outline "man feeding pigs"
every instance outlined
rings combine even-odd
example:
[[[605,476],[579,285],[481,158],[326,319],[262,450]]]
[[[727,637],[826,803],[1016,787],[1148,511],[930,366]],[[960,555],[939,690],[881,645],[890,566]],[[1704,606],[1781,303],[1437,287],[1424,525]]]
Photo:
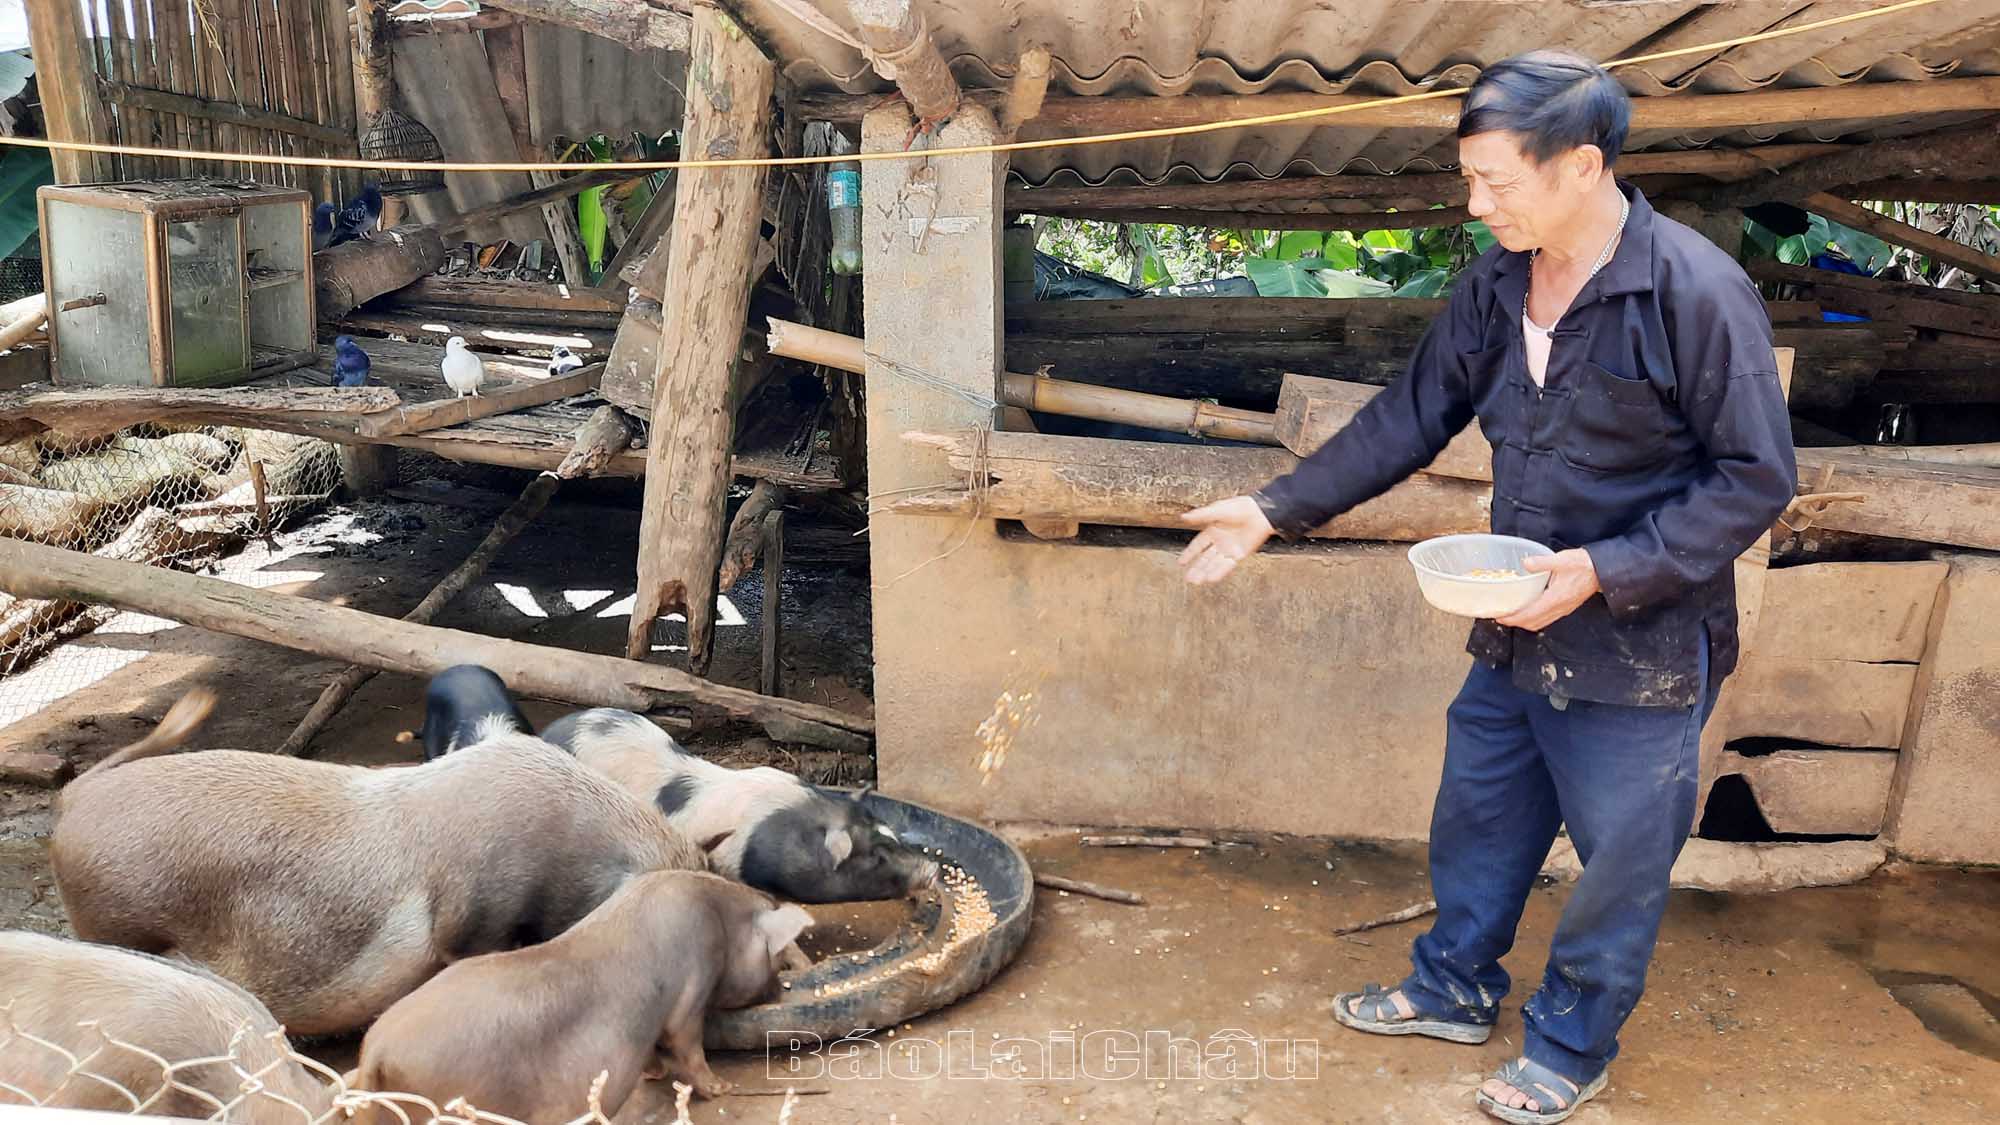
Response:
[[[1501,966],[1537,873],[1563,823],[1585,865],[1553,938],[1544,980],[1524,1005],[1525,1047],[1480,1088],[1479,1105],[1505,1122],[1558,1122],[1603,1088],[1619,1030],[1640,997],[1665,905],[1671,867],[1694,823],[1700,730],[1738,653],[1732,561],[1770,528],[1795,491],[1796,466],[1769,323],[1760,295],[1728,254],[1654,209],[1612,173],[1631,114],[1625,92],[1605,70],[1568,52],[1536,51],[1491,66],[1467,93],[1456,133],[1471,211],[1499,242],[1465,272],[1404,373],[1298,469],[1258,490],[1189,513],[1201,530],[1181,559],[1189,583],[1218,582],[1273,535],[1300,536],[1420,470],[1475,416],[1493,449],[1492,529],[1553,547],[1524,566],[1550,575],[1542,595],[1517,613],[1475,623],[1467,648],[1475,661],[1447,715],[1447,745],[1430,831],[1430,871],[1439,913],[1412,950],[1413,971],[1393,990],[1372,985],[1335,997],[1333,1017],[1357,1031],[1483,1044],[1511,981]]]

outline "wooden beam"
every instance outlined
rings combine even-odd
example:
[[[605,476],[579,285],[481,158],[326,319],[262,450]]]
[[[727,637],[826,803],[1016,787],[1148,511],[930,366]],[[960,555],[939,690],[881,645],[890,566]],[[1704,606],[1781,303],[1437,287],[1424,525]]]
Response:
[[[2000,204],[2000,178],[1972,179],[1931,178],[1895,178],[1865,181],[1851,185],[1842,193],[1857,199],[1907,202]]]
[[[761,529],[764,556],[762,613],[760,690],[765,696],[776,697],[781,696],[781,638],[784,538],[784,511],[775,509],[764,518]]]
[[[1022,523],[1024,528],[1037,538],[1047,540],[1064,540],[1077,538],[1082,526],[1074,520],[1058,520],[1024,519]],[[1004,405],[1001,411],[1001,429],[1012,432],[1039,433],[1039,428],[1027,410],[1017,405]]]
[[[25,8],[47,136],[52,140],[104,144],[111,140],[109,115],[99,96],[91,60],[94,43],[85,37],[81,6],[73,0],[28,0]],[[115,180],[115,159],[109,154],[56,150],[50,153],[57,183],[82,183]]]
[[[957,111],[962,93],[945,60],[935,44],[925,20],[911,0],[848,0],[847,6],[862,40],[866,43],[878,72],[895,82],[920,122],[941,122]]]
[[[1205,447],[1000,431],[987,432],[982,453],[972,432],[904,435],[910,443],[944,450],[952,467],[970,471],[978,462],[992,479],[985,488],[920,494],[894,503],[893,510],[906,513],[1189,529],[1181,517],[1189,510],[1226,497],[1246,494],[1296,466],[1298,459],[1282,449]],[[1418,474],[1313,532],[1314,537],[1414,541],[1437,535],[1486,530],[1489,525],[1489,486]]]
[[[574,196],[592,187],[621,183],[644,176],[650,173],[619,168],[615,165],[601,170],[590,170],[571,175],[554,183],[475,207],[463,213],[446,217],[433,224],[433,228],[445,235],[452,235],[521,211],[539,208],[547,204]],[[571,279],[571,285],[581,284],[581,280]]]
[[[603,364],[593,364],[559,377],[498,383],[490,380],[479,396],[447,397],[416,404],[409,404],[362,419],[359,436],[372,437],[419,433],[460,424],[480,418],[534,407],[592,391],[603,371]]]
[[[266,130],[304,138],[342,149],[354,143],[354,138],[342,130],[278,112],[111,81],[97,83],[104,100],[124,108],[168,113]]]
[[[1836,195],[1822,192],[1804,198],[1803,204],[1816,213],[1892,243],[1914,249],[1934,259],[1959,268],[1988,282],[2000,284],[2000,256],[1988,254],[1943,236],[1898,221]]]
[[[400,402],[396,392],[386,387],[281,389],[241,386],[218,389],[119,387],[0,392],[0,445],[52,429],[79,436],[109,434],[141,422],[167,420],[207,424],[278,428],[304,426],[353,430],[361,416],[391,410]]]
[[[590,320],[593,325],[613,324],[626,305],[622,297],[610,300],[590,289],[563,285],[552,286],[540,282],[477,278],[454,278],[431,275],[386,295],[382,300],[397,307],[442,306],[463,306],[494,310],[518,310],[530,314],[519,319],[541,323],[572,323],[563,318],[577,314],[605,319]],[[542,319],[545,313],[553,319]]]
[[[1813,519],[1813,527],[1987,550],[2000,550],[2000,469],[1932,464],[1856,454],[1836,449],[1798,449],[1797,460],[1801,492],[1860,493],[1866,498],[1858,503],[1834,503]]]
[[[1967,126],[1844,147],[1813,159],[1803,160],[1773,175],[1753,177],[1707,193],[1700,201],[1711,208],[1738,207],[1765,201],[1797,201],[1815,193],[1890,176],[1903,177],[1946,176],[1965,169],[1983,167],[2000,156],[2000,132],[1990,120]],[[1859,84],[1841,89],[1866,91],[1874,84]],[[2000,83],[2000,79],[1979,79],[1986,83]]]
[[[668,248],[667,305],[658,350],[638,561],[638,580],[626,651],[634,660],[650,651],[653,624],[661,614],[678,607],[687,617],[689,665],[697,674],[705,671],[710,656],[734,420],[731,403],[732,373],[748,311],[766,175],[762,168],[700,168],[681,176]],[[712,156],[743,156],[765,152],[777,69],[732,19],[707,5],[695,12],[683,152]]]
[[[767,481],[759,481],[740,506],[730,522],[718,580],[718,593],[727,593],[755,563],[760,552],[767,541],[764,527],[765,517],[783,508],[787,495],[783,487]]]
[[[690,43],[690,16],[638,0],[482,0],[482,7],[498,9],[541,22],[570,28],[614,41],[633,50],[650,49],[687,51]]]
[[[140,563],[117,561],[13,539],[0,539],[0,586],[17,596],[113,605],[202,628],[417,677],[429,677],[456,663],[477,663],[492,669],[513,689],[528,697],[646,712],[669,707],[688,708],[761,724],[771,738],[849,750],[865,744],[874,727],[869,718],[711,683],[667,667],[392,620],[355,610]]]
[[[2000,76],[1901,82],[1874,82],[1827,88],[1769,89],[1729,94],[1679,94],[1632,99],[1631,131],[1703,131],[1824,121],[1905,118],[1918,114],[2000,111]],[[1023,139],[1186,125],[1379,101],[1370,95],[1268,94],[1246,95],[1188,95],[1169,97],[1048,96],[1035,120],[1023,126]],[[1460,106],[1457,98],[1380,105],[1295,123],[1301,128],[1406,129],[1449,131],[1456,127]],[[881,95],[812,94],[798,99],[804,117],[853,125]],[[996,90],[980,97],[997,105],[1005,94]]]
[[[1747,263],[1746,270],[1757,279],[1812,287],[1821,305],[1836,311],[1899,323],[1989,337],[2000,337],[2000,295],[1972,293],[1797,266],[1761,259]]]

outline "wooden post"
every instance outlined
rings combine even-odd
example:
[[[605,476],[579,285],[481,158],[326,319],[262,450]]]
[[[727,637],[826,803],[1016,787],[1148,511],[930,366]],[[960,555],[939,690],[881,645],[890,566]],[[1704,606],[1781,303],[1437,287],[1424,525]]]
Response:
[[[91,58],[92,45],[84,36],[80,5],[74,0],[28,0],[26,9],[39,93],[42,100],[47,135],[51,140],[107,144],[111,140],[108,114],[99,94]],[[51,153],[56,181],[67,184],[109,181],[116,178],[114,160],[109,154],[56,150]]]
[[[638,584],[626,647],[634,660],[647,653],[655,619],[676,606],[687,614],[690,670],[704,673],[709,659],[733,435],[731,376],[748,311],[766,175],[762,169],[690,169],[678,182],[675,223],[669,237],[668,294],[657,364],[638,564]],[[696,9],[689,67],[690,86],[683,152],[714,158],[762,154],[766,150],[776,73],[773,65],[735,22],[716,7]]]
[[[532,136],[532,104],[523,26],[518,19],[503,27],[485,31],[483,37],[501,106],[507,118],[520,160],[535,161],[540,154]],[[567,199],[546,202],[541,209],[565,279],[572,287],[588,284],[587,262],[574,211]],[[530,172],[531,187],[544,188],[556,184],[561,178],[553,172]]]
[[[382,0],[354,0],[355,38],[353,54],[357,139],[364,137],[377,116],[394,105],[394,82],[391,57],[391,43],[387,33],[387,9]],[[385,197],[379,225],[385,230],[401,222],[406,203],[399,197]]]
[[[349,496],[356,498],[375,495],[396,483],[398,472],[398,448],[393,446],[379,445],[345,444],[336,447],[345,487]]]
[[[925,21],[911,0],[849,0],[848,9],[857,23],[859,33],[871,49],[878,72],[895,81],[921,123],[935,123],[950,117],[957,109],[961,99],[960,90],[943,57],[933,41]]]
[[[763,521],[764,552],[763,569],[764,590],[762,631],[760,691],[766,696],[780,696],[781,595],[783,571],[783,510],[774,510]]]

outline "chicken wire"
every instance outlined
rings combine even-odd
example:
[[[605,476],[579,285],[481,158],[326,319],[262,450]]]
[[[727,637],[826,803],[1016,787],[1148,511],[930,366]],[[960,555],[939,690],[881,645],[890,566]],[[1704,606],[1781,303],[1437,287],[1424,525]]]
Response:
[[[336,448],[321,439],[231,427],[179,427],[148,424],[108,434],[76,435],[52,430],[0,447],[0,535],[147,565],[184,567],[228,554],[255,536],[266,536],[327,500],[342,480]],[[66,651],[60,661],[41,660],[64,641],[105,624],[118,612],[111,607],[15,597],[0,591],[0,690],[15,685],[29,672],[50,682],[35,684],[34,699],[47,701],[92,684],[131,659],[131,654],[114,648],[82,647]],[[36,709],[0,693],[0,727]]]
[[[430,1098],[411,1093],[354,1089],[347,1084],[354,1074],[344,1076],[292,1047],[281,1029],[265,1034],[276,1053],[258,1066],[244,1058],[252,1031],[248,1024],[238,1026],[224,1054],[171,1061],[142,1045],[120,1040],[95,1020],[78,1023],[72,1048],[17,1025],[9,1005],[0,1006],[0,1105],[87,1109],[220,1122],[254,1122],[263,1125],[334,1125],[370,1108],[401,1125],[526,1125],[514,1118],[480,1109],[457,1097],[440,1106]],[[563,1125],[614,1125],[600,1103],[607,1072],[600,1071],[585,1093],[586,1112]],[[309,1105],[279,1092],[274,1085],[298,1088],[301,1070],[324,1085]],[[692,1088],[677,1081],[674,1125],[693,1125],[688,1113]],[[788,1087],[776,1112],[777,1125],[791,1125],[799,1096]],[[14,1084],[23,1073],[47,1076],[36,1090]]]

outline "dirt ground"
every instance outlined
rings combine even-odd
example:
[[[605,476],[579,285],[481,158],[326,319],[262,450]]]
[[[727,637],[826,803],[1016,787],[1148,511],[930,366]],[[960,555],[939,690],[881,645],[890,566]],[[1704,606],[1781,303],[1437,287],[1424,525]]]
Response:
[[[1039,869],[1142,893],[1146,905],[1129,906],[1042,890],[1019,958],[980,994],[872,1040],[784,1058],[729,1054],[712,1060],[723,1076],[763,1090],[789,1082],[808,1092],[790,1118],[799,1125],[987,1122],[1479,1122],[1471,1091],[1520,1041],[1518,990],[1492,1041],[1481,1047],[1358,1036],[1326,1017],[1332,991],[1400,978],[1421,920],[1340,940],[1330,930],[1427,898],[1422,849],[1268,837],[1222,850],[1081,849],[1066,829],[1009,826]],[[1749,896],[1676,892],[1646,997],[1628,1026],[1608,1091],[1573,1119],[1589,1123],[1810,1122],[1875,1118],[1945,1123],[2000,1120],[2000,871],[1901,868],[1852,887]],[[267,749],[283,738],[339,664],[127,614],[0,688],[0,748],[53,749],[86,764],[145,730],[188,685],[205,683],[223,696],[203,744]],[[474,544],[522,478],[428,466],[405,477],[443,502],[367,502],[332,513],[224,564],[234,578],[398,615]],[[596,485],[568,492],[438,624],[609,652],[623,642],[637,514],[624,485]],[[820,703],[865,710],[870,688],[866,577],[842,534],[802,534],[784,576],[787,691]],[[50,792],[0,786],[0,926],[64,931],[44,855]],[[385,675],[370,682],[321,736],[326,758],[372,764],[412,759],[417,747],[395,739],[421,722],[421,682]],[[869,774],[866,759],[789,752],[739,730],[696,731],[685,740],[728,761],[770,761],[845,783]],[[718,633],[717,678],[748,686],[756,675],[761,576],[740,583]],[[1509,967],[1519,984],[1536,981],[1566,888],[1545,885],[1532,896]],[[777,1098],[739,1095],[693,1108],[698,1122],[776,1122]],[[633,1099],[621,1122],[671,1122],[672,1091],[655,1083]],[[863,917],[861,908],[819,907],[825,927]],[[313,1045],[338,1066],[351,1043]],[[530,702],[530,718],[544,722],[562,709]]]

